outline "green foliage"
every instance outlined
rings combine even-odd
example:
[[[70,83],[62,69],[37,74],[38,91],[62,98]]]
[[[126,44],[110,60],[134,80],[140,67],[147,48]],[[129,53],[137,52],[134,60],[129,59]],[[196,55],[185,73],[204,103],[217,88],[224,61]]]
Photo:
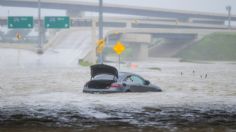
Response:
[[[151,67],[148,69],[152,70],[156,70],[161,71],[161,68],[157,67]]]
[[[236,60],[236,33],[214,33],[204,37],[204,38],[195,44],[182,51],[177,54],[177,57],[180,57],[184,59],[202,60]]]
[[[86,67],[93,65],[92,64],[88,62],[81,59],[80,61],[79,59],[79,65]]]
[[[122,53],[122,57],[125,58],[131,58],[133,54],[133,52],[134,52],[132,48],[128,47],[126,47],[126,50]]]

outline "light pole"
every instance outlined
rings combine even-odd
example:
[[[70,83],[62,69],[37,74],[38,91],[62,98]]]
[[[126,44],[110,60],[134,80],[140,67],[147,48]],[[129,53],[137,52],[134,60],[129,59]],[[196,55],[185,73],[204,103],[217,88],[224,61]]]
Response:
[[[99,0],[99,40],[103,39],[103,0]],[[102,64],[103,62],[103,50],[102,52],[99,56],[99,63]]]
[[[230,6],[226,6],[226,10],[228,11],[228,27],[230,30],[231,26],[231,6],[229,5]]]
[[[42,36],[41,21],[41,0],[38,0],[38,48],[37,52],[38,54],[42,54],[43,53],[42,44]]]

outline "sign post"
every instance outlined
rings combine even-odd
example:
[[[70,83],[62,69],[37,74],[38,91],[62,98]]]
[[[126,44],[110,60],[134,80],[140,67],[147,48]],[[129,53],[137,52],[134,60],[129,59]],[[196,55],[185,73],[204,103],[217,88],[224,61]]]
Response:
[[[125,50],[125,46],[119,41],[117,41],[117,42],[113,47],[114,52],[115,51],[118,56],[118,64],[120,70],[120,56],[123,52]]]
[[[228,11],[228,29],[232,28],[231,27],[231,6],[229,5],[230,6],[226,6],[226,10]]]
[[[100,61],[97,63],[102,64],[103,62],[102,57],[101,56],[103,52],[103,50],[105,46],[105,40],[103,39],[101,39],[97,41],[96,44],[97,44],[96,51],[99,57],[98,61]]]
[[[39,54],[43,54],[42,39],[42,30],[41,15],[41,0],[38,0],[38,48],[37,53]]]
[[[100,40],[103,39],[103,0],[99,0],[99,38]],[[100,62],[98,63],[102,64],[103,62],[103,53],[102,51],[99,55],[99,60]]]

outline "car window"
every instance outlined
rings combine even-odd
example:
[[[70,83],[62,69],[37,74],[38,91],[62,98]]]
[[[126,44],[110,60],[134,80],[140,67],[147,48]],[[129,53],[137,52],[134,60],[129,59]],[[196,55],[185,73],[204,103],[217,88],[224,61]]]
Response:
[[[130,76],[125,79],[125,81],[129,83],[142,84],[143,85],[144,84],[144,80],[141,78],[137,76],[133,75],[134,76]]]
[[[116,78],[112,75],[106,74],[101,74],[96,76],[92,79],[95,80],[114,80]]]

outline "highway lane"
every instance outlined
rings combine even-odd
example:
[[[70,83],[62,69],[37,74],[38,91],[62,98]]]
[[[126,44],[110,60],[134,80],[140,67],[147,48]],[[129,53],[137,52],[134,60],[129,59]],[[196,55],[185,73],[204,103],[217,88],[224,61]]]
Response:
[[[34,66],[38,67],[41,66],[50,67],[54,67],[58,66],[61,67],[70,66],[74,66],[78,65],[78,60],[83,58],[90,52],[92,48],[91,41],[91,32],[90,30],[86,30],[78,29],[72,30],[68,30],[58,34],[54,40],[49,44],[49,48],[41,55],[39,55],[32,51],[22,49],[4,48],[0,49],[1,53],[0,62],[1,60],[0,66],[5,67],[17,66],[17,65],[21,67],[30,67]]]

